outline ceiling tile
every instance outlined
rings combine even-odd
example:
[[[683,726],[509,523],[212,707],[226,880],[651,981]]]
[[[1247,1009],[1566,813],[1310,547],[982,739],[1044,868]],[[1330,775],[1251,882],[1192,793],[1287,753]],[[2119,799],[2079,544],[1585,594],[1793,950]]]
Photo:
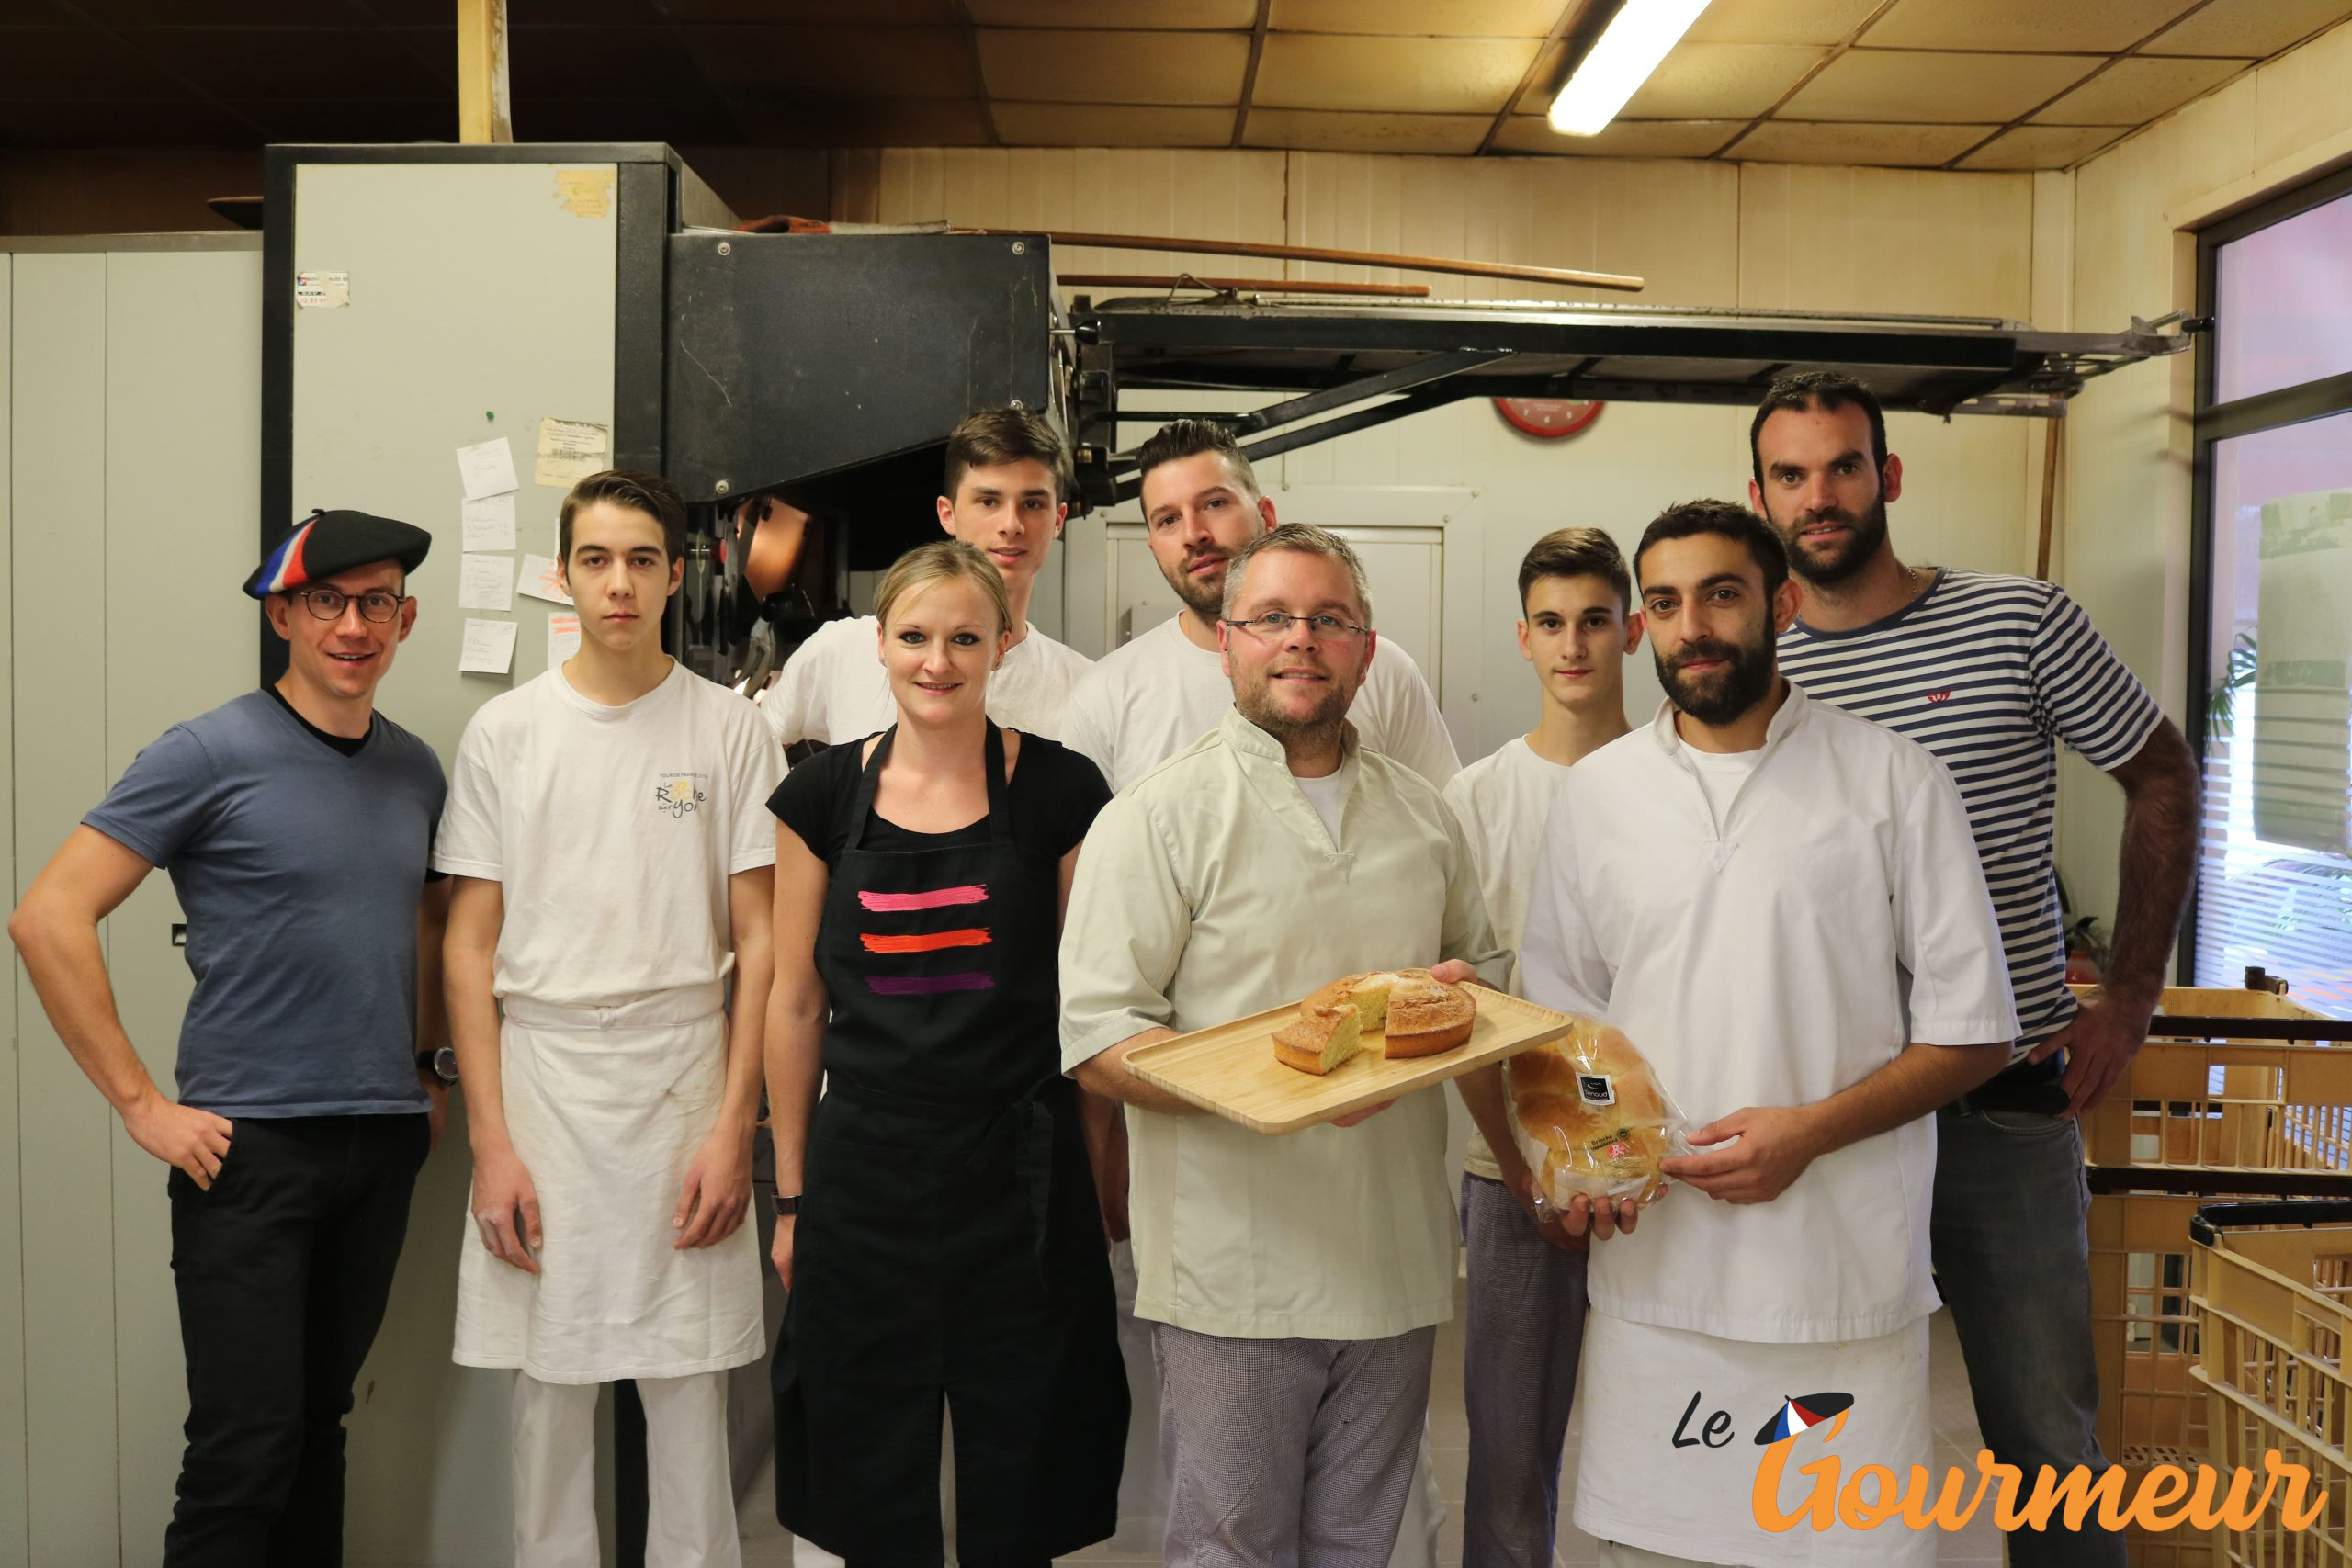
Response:
[[[1576,0],[1449,0],[1444,6],[1432,6],[1426,0],[1270,0],[1269,27],[1275,31],[1421,36],[1544,38],[1559,19],[1565,5],[1572,8]]]
[[[1935,166],[1950,160],[1998,128],[1993,125],[1932,125],[1885,123],[1808,123],[1778,120],[1763,123],[1724,155],[1741,161],[1894,166]]]
[[[454,96],[430,101],[288,100],[277,99],[243,103],[238,107],[264,124],[269,141],[301,143],[391,142],[454,139],[458,130],[458,111]],[[548,135],[517,106],[517,135],[524,140],[537,140]]]
[[[2194,5],[2193,0],[1901,0],[1871,27],[1860,40],[1869,47],[1941,50],[2116,52],[2160,30]]]
[[[1513,116],[1498,134],[1494,145],[1497,151],[1558,155],[1644,158],[1704,158],[1731,140],[1747,121],[1744,120],[1617,120],[1591,138],[1564,136],[1551,130],[1543,117]]]
[[[1685,41],[1830,45],[1843,41],[1876,9],[1883,0],[1712,0],[1685,35]]]
[[[1116,28],[1165,30],[1250,30],[1254,25],[1258,0],[1118,0],[1114,6],[1102,0],[965,0],[973,21],[980,27],[1031,28]]]
[[[668,12],[677,22],[739,22],[770,24],[822,24],[842,22],[845,8],[838,0],[661,0]],[[854,21],[865,27],[959,26],[962,19],[953,0],[860,0],[854,8]],[[446,0],[423,0],[446,10]]]
[[[1273,33],[1266,39],[1252,101],[1271,107],[1396,113],[1497,113],[1515,88],[1541,46],[1532,39],[1399,39]]]
[[[1673,49],[1620,112],[1632,118],[1749,118],[1765,113],[1822,58],[1824,51],[1815,46],[1683,43]]]
[[[282,96],[309,102],[334,98],[411,100],[446,97],[454,107],[456,87],[453,58],[445,75],[438,73],[418,54],[378,33],[346,30],[276,29],[260,31],[205,28],[126,30],[122,37],[149,58],[165,61],[209,93],[228,100],[263,102]]]
[[[2150,43],[2143,53],[2269,57],[2329,25],[2352,16],[2352,0],[2213,0]]]
[[[741,134],[723,105],[707,98],[689,100],[628,98],[608,95],[581,98],[528,99],[518,95],[513,109],[518,140],[538,141],[643,141],[722,145],[741,141]]]
[[[1115,147],[1222,147],[1229,143],[1237,111],[1231,108],[1046,104],[997,102],[992,110],[1001,140],[1009,145]]]
[[[1513,112],[1520,114],[1542,114],[1548,108],[1550,101],[1563,81],[1566,42],[1547,43],[1541,51],[1535,67],[1527,78],[1527,85],[1513,107]]]
[[[1794,95],[1779,114],[1799,120],[1850,120],[1892,123],[1949,122],[2001,123],[2021,116],[2061,93],[2102,62],[2097,57],[2077,55],[2008,55],[1883,51],[1857,48],[1838,57]]]
[[[584,98],[608,95],[616,102],[634,99],[679,100],[707,95],[709,86],[677,31],[664,28],[583,28],[520,29],[512,41],[509,79],[514,97]]]
[[[982,71],[989,95],[1002,101],[1102,103],[1106,97],[1147,105],[1237,105],[1246,73],[1250,40],[1239,33],[1073,31],[982,29],[978,35]]]
[[[2032,117],[2035,123],[2058,126],[2086,125],[2139,125],[2150,122],[2247,68],[2246,61],[2192,58],[2125,58]]]
[[[222,27],[297,25],[307,28],[373,27],[378,21],[343,0],[324,0],[312,17],[308,6],[290,6],[282,0],[202,0],[200,6],[187,0],[72,0],[57,8],[74,12],[71,19],[84,26],[114,27],[175,26]],[[25,8],[18,0],[0,2],[0,21],[17,22],[16,11]],[[442,6],[453,22],[455,13]]]
[[[1491,123],[1491,117],[1472,115],[1340,113],[1260,107],[1250,111],[1243,139],[1248,146],[1315,151],[1463,155],[1475,153]]]
[[[986,144],[989,139],[983,107],[978,100],[824,100],[803,95],[779,95],[752,102],[729,106],[748,143],[782,147],[967,146]]]
[[[0,52],[0,102],[119,99],[192,100],[196,96],[181,80],[107,33],[87,28],[11,29]]]
[[[2009,130],[1954,166],[1970,171],[2060,169],[2077,163],[2127,133],[2129,128],[2118,126],[2028,126]]]
[[[833,99],[978,99],[980,90],[967,43],[959,29],[926,28],[878,28],[831,27],[704,25],[684,29],[689,47],[705,75],[714,85],[729,94],[771,94]]]
[[[509,28],[515,33],[530,30],[547,30],[552,27],[596,26],[616,27],[669,27],[673,19],[664,9],[664,0],[508,0]],[[454,25],[454,7],[448,17]],[[366,5],[368,0],[356,0],[356,4]]]
[[[84,18],[67,7],[62,0],[0,0],[0,25],[10,28],[37,26],[56,27],[82,25]]]

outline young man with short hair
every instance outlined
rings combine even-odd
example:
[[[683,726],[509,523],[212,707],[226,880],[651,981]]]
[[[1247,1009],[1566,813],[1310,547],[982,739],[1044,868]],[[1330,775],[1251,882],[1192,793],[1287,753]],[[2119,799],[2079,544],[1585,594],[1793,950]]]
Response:
[[[726,1373],[763,1349],[759,1254],[745,1218],[769,979],[774,834],[764,805],[783,769],[755,710],[729,690],[694,676],[661,649],[662,611],[681,581],[684,509],[675,491],[655,476],[611,470],[581,481],[560,511],[561,566],[583,630],[577,655],[482,706],[466,730],[433,863],[456,878],[446,953],[451,1025],[466,1084],[474,1165],[470,1236],[462,1252],[454,1359],[464,1365],[513,1368],[517,1568],[585,1568],[597,1562],[593,1419],[598,1383],[633,1378],[645,1408],[649,1452],[648,1562],[659,1568],[738,1564],[740,1549],[728,1455]]]
[[[989,715],[998,725],[1055,739],[1061,736],[1066,698],[1092,662],[1029,623],[1027,613],[1038,574],[1063,529],[1073,480],[1068,446],[1049,420],[1022,409],[1000,409],[971,414],[957,425],[947,442],[944,491],[935,503],[942,530],[982,550],[1000,570],[1014,614],[1013,642],[989,682]],[[805,740],[836,745],[888,729],[896,716],[888,679],[876,652],[879,629],[873,615],[826,622],[795,651],[759,704],[776,744],[787,749]]]
[[[1939,1302],[1928,1262],[1928,1199],[1936,1157],[1933,1110],[1996,1071],[2017,1032],[1998,931],[1957,792],[1942,765],[1912,741],[1810,698],[1776,671],[1773,642],[1799,604],[1778,538],[1742,504],[1708,501],[1673,506],[1648,525],[1634,558],[1647,637],[1667,698],[1651,725],[1592,753],[1570,772],[1548,821],[1520,962],[1530,1000],[1604,1020],[1628,1035],[1688,1118],[1694,1154],[1663,1162],[1676,1184],[1628,1235],[1611,1205],[1572,1201],[1566,1228],[1595,1236],[1581,1394],[1587,1434],[1577,1468],[1577,1525],[1600,1540],[1600,1562],[1923,1568],[1936,1559],[1935,1534],[1905,1529],[1769,1532],[1750,1506],[1765,1427],[1785,1400],[1830,1390],[1851,1397],[1830,1462],[1886,1466],[1898,1478],[1930,1463],[1927,1322]],[[1787,1465],[1815,1467],[1830,1433],[1798,1435]]]
[[[1781,666],[1816,698],[1886,726],[1924,746],[1949,765],[1966,807],[2002,928],[2022,1028],[2015,1059],[1998,1077],[1939,1111],[1933,1254],[1968,1369],[1978,1422],[1995,1458],[2026,1470],[2106,1467],[2093,1431],[2099,1393],[2091,1338],[2086,1190],[2075,1116],[2098,1104],[2126,1075],[2159,997],[2195,863],[2199,780],[2187,742],[2063,589],[2031,578],[1904,564],[1889,538],[1886,506],[1902,496],[1904,466],[1888,449],[1883,408],[1866,386],[1841,375],[1816,371],[1783,378],[1770,389],[1752,420],[1750,505],[1775,528],[1805,590],[1804,615],[1780,637]],[[2115,778],[2128,799],[2111,964],[2098,1000],[2078,1008],[2068,987],[2053,858],[2059,740]],[[2019,1568],[2122,1568],[2124,1538],[2086,1519],[2084,1529],[2011,1530],[2007,1549]]]
[[[1183,605],[1179,615],[1106,654],[1071,692],[1062,740],[1094,759],[1115,792],[1216,728],[1233,697],[1220,661],[1217,619],[1228,563],[1250,540],[1278,525],[1274,503],[1261,492],[1252,467],[1224,423],[1209,419],[1182,419],[1163,427],[1138,452],[1148,546],[1164,577]],[[1459,769],[1458,758],[1432,693],[1409,654],[1385,637],[1348,715],[1363,747],[1393,757],[1441,789]]]
[[[1346,543],[1325,530],[1289,525],[1248,543],[1233,556],[1220,623],[1231,696],[1214,731],[1117,796],[1098,817],[1079,863],[1060,952],[1064,1070],[1093,1092],[1125,1102],[1135,1151],[1131,1204],[1139,1288],[1136,1314],[1152,1323],[1172,1492],[1163,1559],[1173,1565],[1310,1562],[1320,1568],[1385,1568],[1396,1543],[1425,1423],[1434,1325],[1451,1314],[1454,1260],[1443,1096],[1426,1094],[1277,1139],[1194,1111],[1125,1069],[1139,1046],[1289,1002],[1350,972],[1429,964],[1444,979],[1506,978],[1510,959],[1494,942],[1462,829],[1426,779],[1361,745],[1347,716],[1376,650],[1362,565]]]
[[[1467,1269],[1464,1388],[1470,1438],[1462,1561],[1469,1568],[1540,1568],[1552,1561],[1563,1449],[1575,1388],[1586,1307],[1586,1242],[1565,1235],[1555,1216],[1537,1217],[1529,1171],[1515,1145],[1473,1130],[1460,1189]],[[1623,664],[1643,635],[1626,565],[1613,539],[1598,528],[1570,527],[1546,534],[1526,553],[1519,570],[1518,646],[1539,683],[1538,725],[1455,775],[1442,792],[1469,840],[1498,942],[1509,952],[1519,949],[1546,818],[1571,765],[1630,731],[1623,709]],[[1458,1080],[1465,1103],[1484,1109],[1484,1120],[1504,1127],[1499,1077],[1487,1073]]]
[[[33,883],[8,926],[55,1030],[141,1148],[171,1167],[172,1257],[189,1394],[187,1445],[163,1561],[171,1568],[333,1565],[342,1562],[345,1438],[354,1381],[380,1324],[403,1239],[413,1179],[441,1124],[446,1080],[421,1065],[439,1060],[438,943],[447,891],[427,886],[427,856],[446,789],[432,749],[374,710],[374,695],[419,612],[405,585],[432,543],[423,529],[352,511],[330,511],[291,527],[245,584],[289,649],[282,679],[173,728],[144,750]],[[117,1015],[98,925],[161,865],[187,918],[186,957],[197,983],[181,1024],[174,1100],[152,1083]]]

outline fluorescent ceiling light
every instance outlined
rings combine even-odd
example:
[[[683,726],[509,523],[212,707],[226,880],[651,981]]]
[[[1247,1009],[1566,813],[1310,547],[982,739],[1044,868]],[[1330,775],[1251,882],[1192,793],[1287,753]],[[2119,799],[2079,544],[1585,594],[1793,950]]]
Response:
[[[1555,132],[1592,137],[1606,128],[1706,6],[1709,0],[1626,0],[1556,96],[1548,111],[1547,121]]]

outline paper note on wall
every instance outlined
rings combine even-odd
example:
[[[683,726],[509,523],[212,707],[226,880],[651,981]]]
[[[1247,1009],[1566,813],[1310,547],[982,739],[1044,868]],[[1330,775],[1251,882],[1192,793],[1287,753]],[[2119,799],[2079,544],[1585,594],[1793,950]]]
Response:
[[[555,668],[579,651],[582,636],[579,618],[576,613],[557,612],[549,614],[547,628],[548,668]]]
[[[459,671],[503,674],[510,672],[518,624],[511,620],[466,619],[459,661]]]
[[[466,501],[475,501],[518,489],[508,439],[503,436],[455,449]]]
[[[458,599],[459,608],[506,611],[512,608],[512,559],[508,556],[467,554],[462,558]]]
[[[600,218],[609,214],[616,174],[612,168],[558,168],[555,172],[555,199],[560,207],[578,217]]]
[[[582,479],[609,467],[607,457],[610,443],[608,426],[589,422],[549,418],[540,421],[534,470],[535,484],[568,490]]]
[[[2256,837],[2267,842],[2341,853],[2352,847],[2352,795],[2346,789],[2347,771],[2352,771],[2352,489],[2278,498],[2261,506],[2252,803]]]
[[[317,271],[313,272],[298,272],[296,281],[296,302],[299,309],[344,308],[349,304],[349,274],[342,271]]]
[[[521,558],[518,587],[523,594],[569,605],[574,602],[566,591],[557,564],[548,558],[526,553]]]
[[[463,548],[467,551],[513,551],[516,546],[514,494],[506,492],[462,502]]]

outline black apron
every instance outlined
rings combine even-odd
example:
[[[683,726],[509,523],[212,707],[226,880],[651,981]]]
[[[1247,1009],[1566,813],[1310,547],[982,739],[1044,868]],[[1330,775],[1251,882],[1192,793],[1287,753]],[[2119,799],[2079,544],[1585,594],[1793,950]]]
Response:
[[[834,859],[816,952],[832,1010],[821,1049],[827,1086],[812,1117],[796,1236],[794,1279],[775,1360],[778,1519],[795,1533],[854,1563],[922,1564],[941,1562],[938,1486],[942,1397],[952,1403],[959,1555],[967,1565],[1070,1553],[1114,1533],[1129,1408],[1108,1260],[1073,1088],[1057,1071],[1057,863],[1023,854],[1012,840],[1001,731],[987,728],[987,829],[940,847],[869,848],[876,782],[896,732],[885,732],[860,776],[848,845]]]

